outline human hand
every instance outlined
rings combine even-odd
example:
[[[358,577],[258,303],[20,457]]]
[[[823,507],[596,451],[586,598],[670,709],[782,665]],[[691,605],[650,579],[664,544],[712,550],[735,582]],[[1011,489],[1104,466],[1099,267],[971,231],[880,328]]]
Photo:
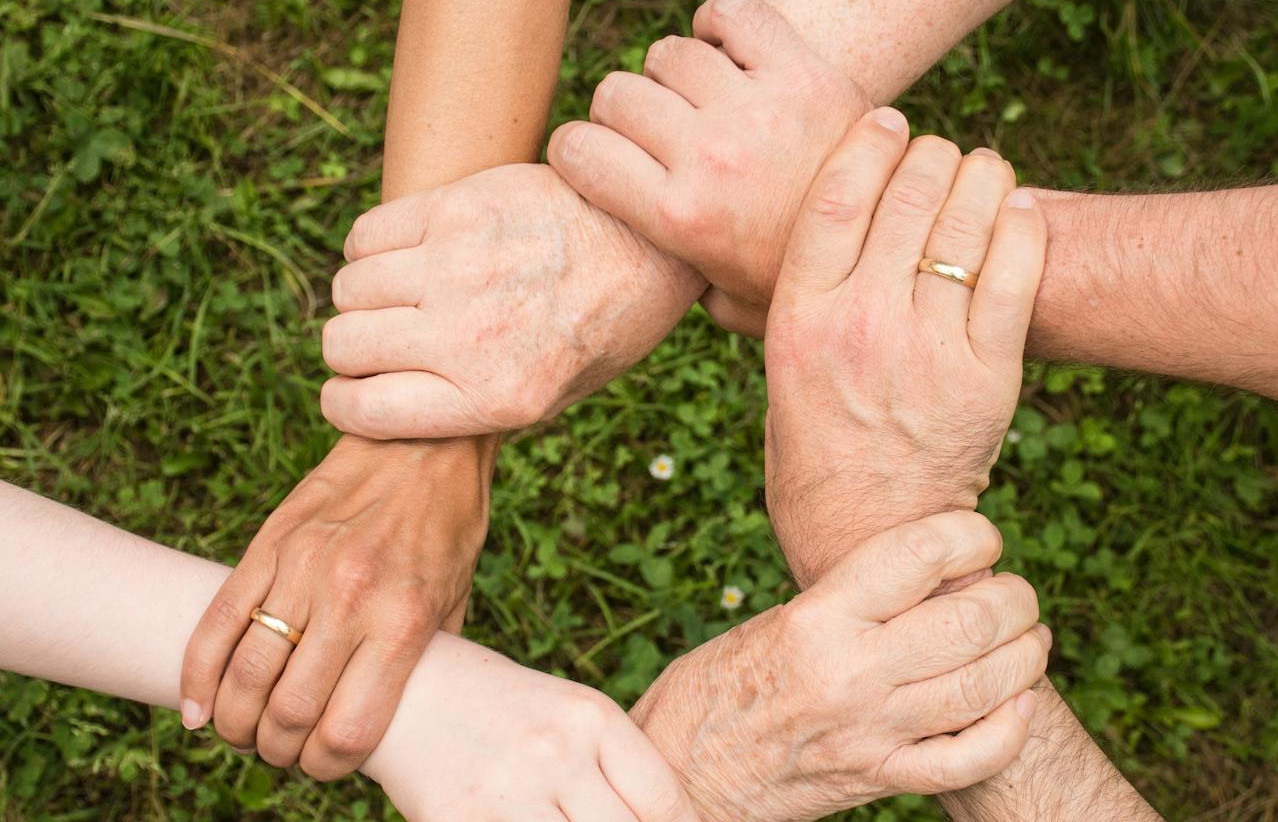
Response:
[[[1038,603],[1032,587],[1012,574],[985,577],[953,593],[930,596],[941,585],[989,568],[999,558],[1002,543],[996,528],[974,512],[951,512],[901,526],[864,541],[806,592],[695,649],[668,667],[631,713],[678,773],[704,820],[810,820],[899,792],[932,793],[966,787],[1001,771],[1025,745],[1035,697],[1026,691],[1045,672],[1051,632],[1038,623]]]
[[[235,748],[254,748],[270,764],[285,767],[300,762],[304,772],[323,781],[352,772],[377,744],[393,714],[403,685],[437,627],[460,629],[474,566],[487,529],[488,490],[496,449],[494,441],[459,441],[444,443],[377,443],[344,437],[268,519],[206,611],[189,642],[183,663],[181,688],[183,723],[193,729],[212,719],[219,734]],[[305,633],[297,647],[248,618],[257,606]]]
[[[879,109],[860,120],[822,168],[797,219],[768,319],[765,354],[770,402],[765,439],[768,505],[778,537],[800,583],[812,582],[833,559],[836,545],[939,511],[975,508],[1020,396],[1024,343],[1044,263],[1046,231],[1043,215],[1028,191],[1016,191],[1013,169],[993,152],[982,148],[964,158],[953,144],[935,137],[919,137],[908,146],[904,118],[891,109]],[[926,257],[982,272],[974,289],[917,269]]]
[[[573,682],[527,669],[487,649],[442,633],[433,640],[409,682],[391,727],[362,770],[381,785],[394,805],[411,822],[451,822],[456,819],[505,822],[695,822],[697,817],[671,768],[621,708],[599,692]]]
[[[651,45],[642,76],[623,72],[610,73],[596,90],[588,123],[566,123],[551,136],[548,161],[587,199],[635,229],[663,250],[695,266],[714,287],[703,299],[706,309],[723,326],[760,337],[790,231],[806,191],[828,153],[870,105],[860,89],[808,47],[787,21],[764,0],[710,0],[697,10],[693,25],[697,38],[668,37]]]
[[[341,313],[324,326],[324,358],[339,375],[324,386],[321,403],[326,418],[340,430],[377,439],[452,437],[519,429],[550,417],[618,375],[653,349],[704,290],[704,281],[685,266],[666,257],[613,218],[584,201],[549,166],[505,166],[375,208],[356,222],[346,243],[347,264],[333,280],[333,302]]]

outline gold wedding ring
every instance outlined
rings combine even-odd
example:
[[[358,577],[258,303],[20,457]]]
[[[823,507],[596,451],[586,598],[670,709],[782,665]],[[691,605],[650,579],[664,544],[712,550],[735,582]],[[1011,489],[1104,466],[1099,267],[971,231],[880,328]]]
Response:
[[[299,643],[302,637],[302,632],[283,620],[266,612],[261,607],[253,609],[250,615],[250,619],[257,622],[286,640],[295,646]]]
[[[947,263],[931,258],[925,258],[920,263],[918,269],[920,273],[930,273],[960,284],[971,289],[975,288],[979,276],[979,272],[968,270],[960,266]]]

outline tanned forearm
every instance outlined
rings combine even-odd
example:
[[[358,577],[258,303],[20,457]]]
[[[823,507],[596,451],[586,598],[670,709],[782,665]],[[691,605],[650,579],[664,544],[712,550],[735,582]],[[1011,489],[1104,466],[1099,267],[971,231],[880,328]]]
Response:
[[[440,185],[497,165],[535,161],[539,155],[556,81],[566,23],[568,0],[521,0],[498,3],[477,3],[464,0],[406,0],[401,14],[385,140],[382,193],[384,201]]]

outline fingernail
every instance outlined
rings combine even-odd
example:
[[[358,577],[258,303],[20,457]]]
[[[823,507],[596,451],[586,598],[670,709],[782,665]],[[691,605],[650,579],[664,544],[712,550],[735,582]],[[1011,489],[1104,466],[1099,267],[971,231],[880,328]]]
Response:
[[[238,754],[243,755],[250,755],[254,753],[254,748],[238,748],[234,746],[228,745],[232,751]]]
[[[341,281],[340,276],[335,276],[332,281],[331,288],[331,301],[335,306],[340,303]]]
[[[1018,713],[1028,722],[1032,718],[1036,710],[1037,697],[1033,692],[1027,691],[1019,696],[1016,700],[1015,706]]]
[[[998,152],[986,147],[979,147],[970,152],[970,156],[986,156],[1001,160],[1002,159]]]
[[[182,724],[188,730],[196,730],[202,727],[207,721],[203,710],[198,703],[191,699],[182,699],[180,703],[180,711]]]
[[[1035,199],[1033,195],[1026,189],[1017,189],[1008,196],[1005,202],[1008,207],[1019,209],[1030,209],[1034,207]]]
[[[894,132],[903,134],[908,132],[908,123],[904,115],[899,111],[890,107],[883,107],[874,111],[871,115],[876,122],[885,128]]]
[[[1053,636],[1051,630],[1045,625],[1040,623],[1035,626],[1034,629],[1050,650],[1053,644]]]

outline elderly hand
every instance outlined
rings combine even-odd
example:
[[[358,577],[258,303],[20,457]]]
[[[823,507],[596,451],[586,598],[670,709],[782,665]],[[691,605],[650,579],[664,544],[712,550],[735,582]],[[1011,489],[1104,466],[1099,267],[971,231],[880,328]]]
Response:
[[[489,822],[696,822],[697,818],[673,771],[645,736],[612,700],[584,686],[522,667],[497,654],[454,637],[439,635],[431,644],[409,682],[391,728],[363,770],[383,787],[394,806],[411,822],[482,820]]]
[[[1029,192],[1016,190],[1012,168],[993,152],[982,148],[965,157],[949,141],[922,136],[907,147],[905,120],[892,109],[879,109],[860,120],[826,163],[812,187],[795,226],[768,319],[765,353],[770,403],[766,434],[767,494],[776,532],[800,583],[812,582],[832,560],[832,546],[940,511],[975,508],[1015,409],[1021,384],[1024,343],[1044,263],[1046,234],[1044,217]],[[933,258],[981,273],[974,289],[919,269],[923,258]]]
[[[965,787],[993,775],[1011,763],[1026,742],[1035,697],[1026,690],[1045,672],[1051,634],[1038,621],[1038,603],[1032,587],[1015,575],[988,576],[951,594],[928,596],[944,582],[969,577],[995,563],[1002,549],[998,531],[976,513],[952,512],[898,527],[852,548],[847,557],[809,590],[694,650],[668,668],[634,708],[631,714],[679,773],[704,820],[806,821],[899,792],[932,793]]]
[[[518,429],[546,419],[606,383],[651,351],[704,290],[704,281],[688,268],[664,256],[613,218],[584,201],[549,166],[521,165],[502,167],[377,207],[357,221],[345,245],[349,263],[334,278],[333,302],[341,313],[324,326],[325,361],[340,375],[326,384],[321,397],[324,414],[339,430],[377,439],[454,437]]]
[[[621,72],[609,74],[596,90],[588,123],[567,123],[552,136],[548,161],[591,202],[622,220],[663,250],[695,266],[715,286],[702,302],[723,326],[761,337],[775,280],[802,197],[827,155],[870,104],[859,88],[809,49],[785,19],[763,0],[709,1],[694,16],[694,38],[669,37],[654,44],[647,54],[643,76]]]
[[[211,717],[220,736],[237,749],[256,748],[267,763],[283,767],[299,762],[306,773],[324,781],[352,772],[376,746],[393,714],[405,682],[440,623],[459,630],[473,571],[487,529],[488,489],[496,450],[494,442],[376,443],[346,437],[270,516],[208,608],[188,644],[182,668],[182,717],[187,728],[202,726]],[[304,633],[297,647],[249,618],[258,606]]]

